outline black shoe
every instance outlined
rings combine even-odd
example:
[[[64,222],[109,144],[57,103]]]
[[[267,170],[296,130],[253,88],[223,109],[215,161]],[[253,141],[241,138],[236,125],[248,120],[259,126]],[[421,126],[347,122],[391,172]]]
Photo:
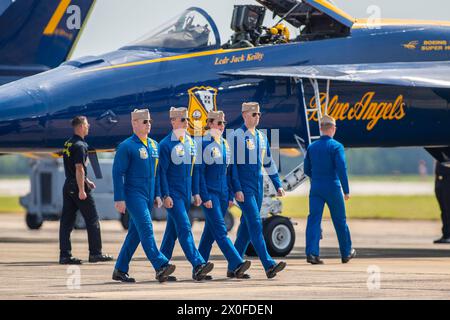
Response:
[[[312,255],[308,255],[306,261],[311,264],[315,265],[320,264],[324,264],[324,263],[320,258],[319,256]]]
[[[236,277],[233,271],[229,271],[228,269],[227,273],[227,277],[229,278],[246,279],[250,279],[251,277],[250,275],[245,273],[240,276],[241,277]]]
[[[110,261],[114,260],[115,259],[111,256],[106,254],[98,254],[96,255],[89,255],[89,263],[103,262]]]
[[[194,269],[193,277],[194,280],[199,281],[204,280],[205,276],[210,272],[211,272],[214,267],[214,264],[209,262],[205,263],[198,266]]]
[[[129,277],[128,273],[123,272],[117,269],[114,269],[114,271],[112,277],[113,280],[118,281],[129,283],[135,283],[135,279],[130,277]]]
[[[176,282],[177,280],[178,279],[174,276],[168,276],[167,278],[166,276],[166,281],[169,282]]]
[[[197,281],[212,281],[213,279],[213,277],[209,275],[205,275],[204,277]]]
[[[437,244],[450,244],[450,236],[449,238],[441,237],[440,239],[434,240],[434,242],[432,243]]]
[[[169,275],[173,273],[175,271],[176,267],[176,266],[171,264],[167,264],[167,265],[157,270],[155,278],[160,282],[164,282],[167,281]]]
[[[251,261],[247,260],[244,261],[244,262],[240,264],[237,269],[233,271],[234,277],[238,278],[242,278],[242,277],[245,273],[250,267],[251,265]]]
[[[351,249],[350,255],[344,258],[341,259],[342,263],[347,263],[352,259],[356,257],[356,251],[355,249]]]
[[[60,257],[59,262],[59,264],[66,265],[80,265],[82,264],[82,260],[72,257]]]
[[[274,278],[278,272],[281,272],[286,266],[287,265],[286,262],[282,261],[280,261],[280,262],[276,264],[266,271],[266,275],[268,279]]]

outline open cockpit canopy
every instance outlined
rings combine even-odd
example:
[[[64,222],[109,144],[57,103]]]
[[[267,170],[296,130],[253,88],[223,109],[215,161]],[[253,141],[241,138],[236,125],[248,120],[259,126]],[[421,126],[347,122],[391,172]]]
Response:
[[[224,47],[229,48],[251,47],[255,46],[279,44],[293,42],[309,41],[343,37],[348,36],[350,33],[355,20],[350,16],[330,2],[326,0],[255,0],[262,6],[254,5],[235,5],[231,26],[235,32],[230,40]],[[263,23],[266,11],[272,11],[274,23],[270,26],[264,26]],[[293,30],[297,36],[293,38],[290,36]]]
[[[235,32],[230,41],[225,44],[223,48],[236,48],[275,44],[279,44],[296,41],[308,41],[348,36],[354,23],[353,18],[326,0],[255,0],[261,5],[245,5],[235,6],[231,22],[231,28]],[[164,24],[121,49],[142,50],[154,50],[172,52],[189,52],[210,50],[219,48],[221,44],[218,29],[211,17],[203,9],[193,7],[184,11]],[[262,26],[267,10],[271,11],[276,22],[274,26]],[[288,28],[284,26],[285,22],[298,31],[299,36],[291,40]]]
[[[123,48],[121,49],[140,49],[145,50],[152,49],[156,49],[160,51],[181,52],[186,52],[208,50],[220,47],[220,37],[216,26],[214,22],[206,12],[199,8],[193,7],[184,11],[164,24]]]

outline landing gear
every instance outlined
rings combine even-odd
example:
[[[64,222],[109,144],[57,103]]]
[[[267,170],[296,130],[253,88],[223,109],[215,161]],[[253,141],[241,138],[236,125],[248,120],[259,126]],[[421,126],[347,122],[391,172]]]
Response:
[[[43,221],[42,217],[36,214],[27,213],[26,216],[26,223],[27,227],[31,230],[36,230],[40,229],[43,223]]]
[[[230,231],[233,229],[235,223],[234,218],[230,211],[227,211],[227,212],[224,217],[224,219],[227,231],[229,232]]]
[[[294,247],[295,239],[295,233],[294,228],[292,223],[289,218],[278,216],[273,216],[265,221],[263,232],[269,254],[274,257],[283,257],[289,254]]]
[[[269,254],[273,257],[284,257],[288,255],[291,251],[295,243],[295,233],[293,225],[290,219],[285,217],[279,216],[273,216],[263,220],[263,233],[266,244]],[[251,243],[250,243],[246,251],[246,255],[252,257],[257,256],[257,255]]]
[[[120,221],[124,230],[128,230],[129,226],[129,214],[127,210],[125,213],[126,214],[120,214]]]

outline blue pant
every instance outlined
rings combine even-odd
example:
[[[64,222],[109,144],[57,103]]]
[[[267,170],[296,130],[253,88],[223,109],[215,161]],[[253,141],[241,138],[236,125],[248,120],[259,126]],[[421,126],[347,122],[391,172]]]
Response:
[[[131,259],[140,242],[147,257],[155,269],[156,271],[168,263],[168,259],[158,250],[154,237],[151,216],[151,209],[153,206],[153,202],[148,202],[144,197],[135,197],[126,199],[126,205],[129,215],[129,227],[127,235],[122,247],[118,258],[116,262],[115,268],[123,272],[128,272]]]
[[[211,192],[210,193],[211,200],[213,205],[213,209],[208,209],[203,206],[203,210],[206,221],[204,230],[199,245],[199,251],[203,258],[208,262],[213,243],[215,240],[228,262],[228,270],[232,271],[236,270],[243,261],[243,260],[227,235],[227,230],[225,224],[224,217],[228,209],[228,195],[220,195],[219,193]]]
[[[170,259],[172,256],[176,240],[179,239],[180,244],[187,259],[192,264],[193,268],[205,263],[205,260],[204,260],[195,246],[195,242],[192,234],[190,220],[189,222],[188,213],[190,206],[190,202],[178,195],[172,196],[173,202],[173,207],[166,210],[168,211],[166,228],[160,250],[162,254],[163,254]]]
[[[253,192],[246,192],[244,189],[244,202],[239,202],[239,205],[242,211],[241,222],[238,231],[235,246],[241,257],[243,257],[247,249],[249,243],[251,242],[255,250],[263,265],[265,270],[267,270],[274,266],[277,263],[272,259],[267,250],[266,244],[263,235],[263,228],[260,213],[262,202],[263,194],[256,194]]]
[[[347,257],[350,253],[352,245],[350,232],[346,222],[346,216],[344,200],[341,187],[330,181],[328,182],[312,183],[309,199],[310,210],[307,222],[306,235],[306,255],[312,255],[319,256],[320,254],[319,244],[321,233],[321,223],[325,202],[330,210],[331,216],[337,235],[339,243],[340,251],[342,257]]]

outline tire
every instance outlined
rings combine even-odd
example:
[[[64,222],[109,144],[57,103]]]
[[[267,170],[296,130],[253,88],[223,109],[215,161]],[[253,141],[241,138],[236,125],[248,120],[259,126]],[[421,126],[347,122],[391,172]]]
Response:
[[[85,230],[86,228],[86,224],[84,220],[84,219],[79,211],[77,211],[76,216],[74,227],[75,230]]]
[[[129,214],[127,210],[125,213],[126,214],[120,214],[120,221],[124,230],[128,230],[129,226]]]
[[[263,220],[263,233],[266,244],[269,254],[273,257],[285,257],[291,252],[293,247],[295,243],[295,231],[291,222],[289,218],[278,216],[273,216]],[[257,255],[255,250],[251,243],[247,246],[246,255],[249,257],[256,257]]]
[[[263,230],[264,236],[269,254],[273,257],[284,257],[288,255],[294,247],[295,241],[295,232],[292,223],[289,218],[278,216],[274,216],[269,218],[264,221],[264,226]]]
[[[233,229],[235,221],[234,222],[234,217],[231,213],[230,211],[227,211],[224,217],[224,219],[227,231],[229,232]]]
[[[31,230],[36,230],[40,229],[43,223],[43,219],[37,215],[35,214],[26,213],[26,223],[27,227]]]
[[[255,250],[251,242],[250,242],[247,248],[245,255],[249,257],[257,257],[256,251]]]

